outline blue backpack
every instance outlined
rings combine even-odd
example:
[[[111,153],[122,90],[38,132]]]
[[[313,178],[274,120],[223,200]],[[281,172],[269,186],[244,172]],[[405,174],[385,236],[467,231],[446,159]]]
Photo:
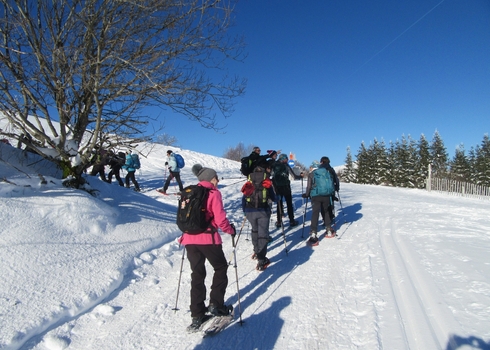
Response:
[[[329,196],[334,194],[335,190],[331,174],[327,169],[323,168],[317,168],[313,173],[314,183],[310,195],[311,197],[318,196]]]
[[[182,156],[178,154],[174,153],[174,155],[177,165],[177,167],[181,169],[185,167],[185,162]]]
[[[140,169],[140,162],[139,157],[137,153],[133,153],[132,155],[131,153],[131,157],[133,162],[133,167],[136,169]]]

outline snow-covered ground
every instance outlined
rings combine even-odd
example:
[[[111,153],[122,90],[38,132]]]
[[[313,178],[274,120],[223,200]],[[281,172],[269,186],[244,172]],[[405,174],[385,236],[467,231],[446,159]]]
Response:
[[[311,248],[304,243],[308,235],[311,212],[308,204],[304,229],[302,224],[305,211],[301,194],[304,185],[299,180],[293,183],[295,214],[302,225],[292,228],[286,227],[285,236],[271,224],[272,235],[275,239],[269,248],[270,267],[263,272],[256,271],[251,255],[250,226],[245,223],[238,242],[236,267],[230,264],[227,301],[236,307],[236,322],[216,337],[203,339],[199,334],[187,334],[185,328],[190,322],[189,303],[190,269],[176,240],[180,233],[175,223],[177,196],[161,196],[154,189],[163,185],[166,147],[157,144],[148,158],[142,158],[142,168],[136,175],[145,192],[139,193],[89,177],[90,186],[99,191],[96,198],[83,191],[64,188],[56,177],[32,158],[20,158],[10,146],[0,145],[0,178],[11,182],[0,181],[0,349],[297,349],[490,349],[490,201],[455,197],[420,190],[341,184],[341,206],[337,203],[339,239],[321,239],[319,246]],[[189,169],[196,163],[216,169],[222,179],[219,185],[229,217],[240,228],[244,220],[240,205],[242,181],[236,162],[187,150],[171,148],[183,155],[187,164],[181,174],[186,185],[198,182]],[[231,238],[223,234],[225,255],[232,261],[233,254]],[[47,184],[41,185],[37,172],[44,172]],[[183,270],[179,289],[178,281],[182,262]],[[169,192],[177,191],[174,181]],[[311,155],[318,159],[324,154]]]

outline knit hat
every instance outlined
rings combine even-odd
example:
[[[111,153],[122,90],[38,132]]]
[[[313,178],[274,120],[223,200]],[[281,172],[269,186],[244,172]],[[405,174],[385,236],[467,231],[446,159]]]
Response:
[[[210,182],[213,178],[218,177],[218,176],[215,170],[210,168],[205,168],[200,164],[195,164],[192,168],[192,173],[197,177],[199,181],[206,181]]]
[[[280,154],[278,158],[278,161],[281,162],[288,159],[288,156],[287,155],[283,153],[284,154]]]
[[[172,152],[172,150],[167,150],[167,155],[171,154]]]
[[[309,166],[314,169],[315,169],[319,168],[319,164],[320,165],[318,161],[313,161],[311,165]]]

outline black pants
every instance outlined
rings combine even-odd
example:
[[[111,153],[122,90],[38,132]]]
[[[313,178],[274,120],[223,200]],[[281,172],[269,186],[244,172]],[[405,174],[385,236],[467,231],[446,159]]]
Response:
[[[205,282],[206,274],[205,261],[208,260],[214,270],[209,303],[221,307],[224,303],[224,298],[228,282],[227,271],[228,265],[222,249],[222,245],[186,245],[187,256],[192,270],[191,277],[191,290],[190,294],[191,300],[190,307],[191,313],[191,317],[199,317],[204,316],[206,309],[205,303],[206,295],[206,289]]]
[[[183,192],[183,185],[180,178],[180,172],[174,172],[170,171],[170,172],[169,176],[168,176],[163,188],[163,191],[166,192],[169,186],[172,179],[175,178],[179,186],[180,193],[181,192]]]
[[[95,165],[94,165],[91,171],[90,175],[94,176],[99,175],[100,179],[103,181],[108,182],[106,177],[105,174],[105,166],[101,164],[97,164]]]
[[[114,168],[113,170],[112,168],[108,175],[108,182],[111,183],[112,181],[112,177],[115,176],[115,177],[118,182],[120,186],[124,186],[124,184],[120,176],[120,169],[118,168]]]
[[[288,186],[276,186],[276,191],[278,196],[280,196],[284,198],[286,202],[288,216],[291,223],[294,219],[294,210],[292,200],[292,195],[290,185],[286,185]],[[278,201],[277,216],[277,220],[280,224],[282,221],[282,217],[284,213],[284,208],[282,198]]]
[[[135,178],[135,171],[128,171],[128,172],[125,178],[126,186],[127,187],[129,188],[129,185],[130,179],[134,185],[136,190],[140,190],[139,185]]]

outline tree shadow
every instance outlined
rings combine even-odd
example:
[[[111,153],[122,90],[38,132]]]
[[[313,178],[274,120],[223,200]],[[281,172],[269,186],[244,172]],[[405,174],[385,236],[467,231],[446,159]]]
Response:
[[[487,342],[480,338],[474,336],[464,337],[459,336],[453,333],[449,338],[446,348],[446,350],[469,349],[490,350],[490,342]]]

